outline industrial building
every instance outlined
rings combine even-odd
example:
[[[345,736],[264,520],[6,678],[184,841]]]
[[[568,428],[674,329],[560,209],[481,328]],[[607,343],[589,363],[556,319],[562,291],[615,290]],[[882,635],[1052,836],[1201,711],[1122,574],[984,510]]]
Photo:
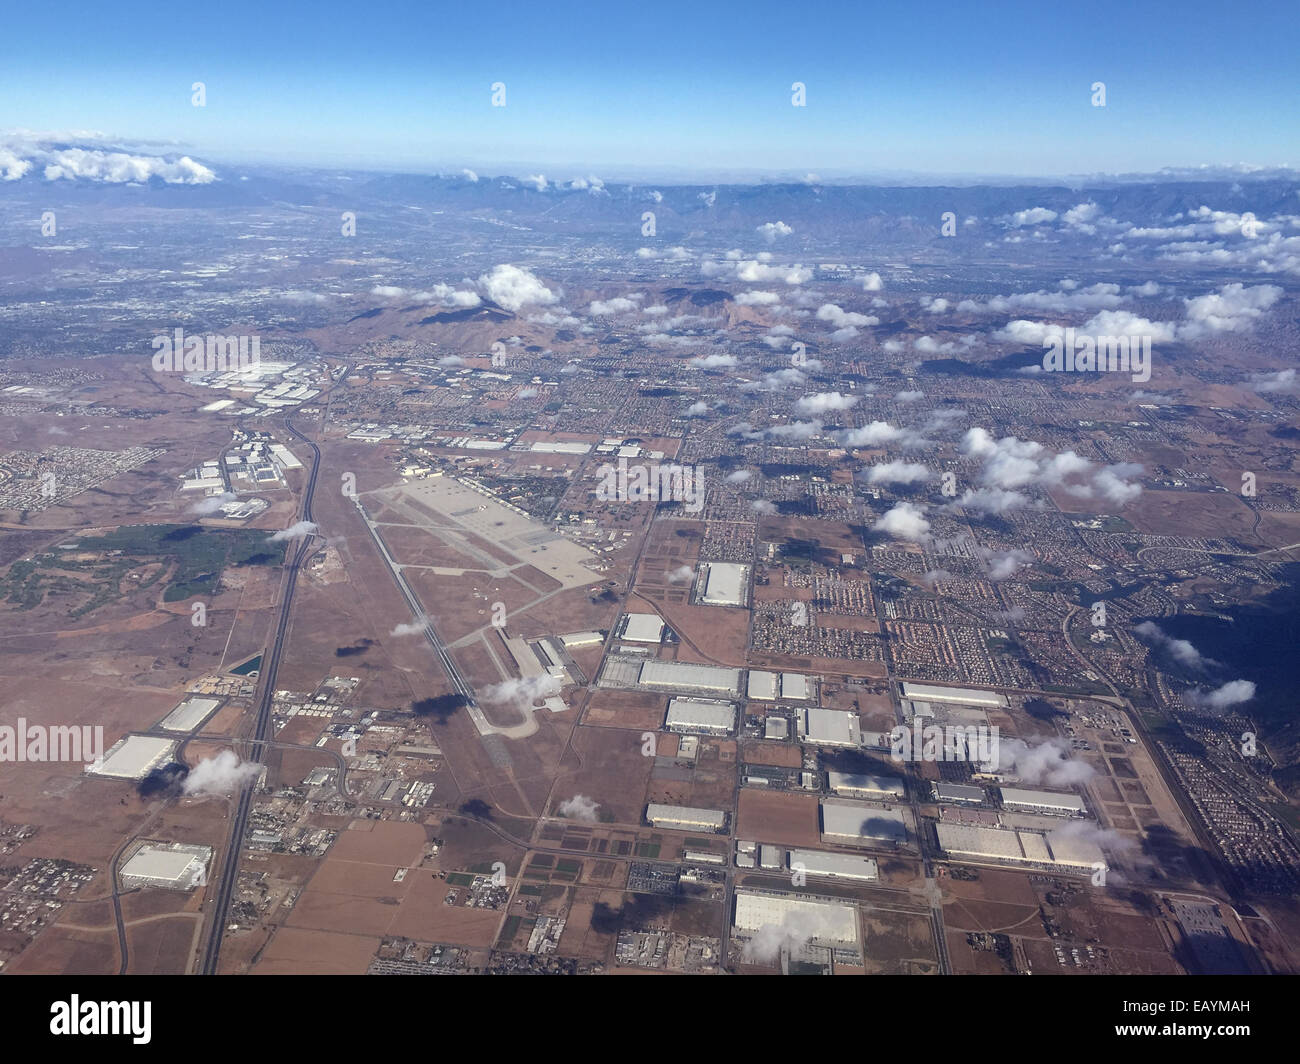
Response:
[[[855,906],[786,895],[750,893],[738,890],[735,894],[735,911],[732,924],[736,931],[751,935],[766,928],[779,928],[790,925],[817,929],[810,940],[813,945],[836,950],[848,949],[856,951],[859,941],[858,913]]]
[[[764,720],[764,738],[770,740],[785,741],[789,735],[789,725],[786,718],[777,716],[767,716]]]
[[[669,703],[666,720],[666,729],[676,733],[699,733],[715,735],[727,735],[734,731],[736,722],[736,709],[733,703],[685,698],[674,698]]]
[[[162,843],[145,841],[124,864],[119,873],[123,889],[150,887],[187,891],[206,883],[206,872],[213,853],[211,847],[176,843]]]
[[[827,799],[820,803],[822,841],[839,844],[858,846],[896,846],[906,841],[907,835],[906,821],[902,810],[843,800]]]
[[[905,785],[901,778],[890,776],[877,776],[828,771],[828,788],[836,794],[847,797],[881,801],[900,800],[905,797]]]
[[[781,673],[781,690],[783,699],[802,701],[810,700],[813,696],[812,684],[810,678],[806,675],[794,673]]]
[[[587,631],[567,634],[560,637],[561,641],[567,649],[573,649],[600,645],[605,641],[602,633],[598,631]]]
[[[179,703],[160,723],[160,727],[167,731],[188,732],[199,726],[220,704],[220,700],[215,698],[192,696]]]
[[[971,688],[958,688],[905,682],[902,686],[902,698],[913,701],[946,703],[994,708],[1007,707],[1007,701],[1003,695],[989,691]]]
[[[742,606],[746,604],[748,596],[749,565],[720,562],[711,562],[704,565],[705,578],[702,592],[698,599],[699,603],[709,605]]]
[[[620,638],[630,642],[657,644],[661,642],[665,624],[656,614],[631,613],[626,615]]]
[[[933,794],[936,801],[950,803],[980,804],[986,801],[987,795],[983,788],[977,786],[940,782],[933,784]]]
[[[752,700],[763,701],[777,701],[777,674],[765,671],[751,671],[748,675],[747,697]]]
[[[1039,832],[943,823],[938,823],[936,829],[939,847],[951,856],[1055,869],[1066,872],[1089,873],[1106,864],[1105,854],[1091,841],[1072,833],[1066,828],[1047,834]]]
[[[100,763],[87,767],[86,771],[90,774],[120,779],[139,780],[170,760],[177,746],[176,741],[163,738],[141,735],[128,735],[109,749]]]
[[[792,871],[801,871],[808,876],[869,881],[878,880],[878,866],[874,859],[850,855],[811,850],[795,849],[788,853],[788,868]]]
[[[857,747],[861,745],[860,722],[856,714],[848,711],[829,710],[818,707],[810,707],[799,712],[798,718],[801,741],[815,745],[842,747]]]
[[[702,830],[716,833],[725,829],[727,815],[724,811],[718,810],[650,803],[646,811],[646,820],[655,827],[673,830]]]
[[[740,669],[671,661],[652,660],[642,663],[638,675],[638,684],[644,687],[674,689],[693,689],[738,695],[740,682]]]
[[[1082,799],[1076,795],[1003,787],[1000,791],[1003,806],[1008,809],[1015,809],[1061,816],[1080,816],[1086,814],[1086,808]]]

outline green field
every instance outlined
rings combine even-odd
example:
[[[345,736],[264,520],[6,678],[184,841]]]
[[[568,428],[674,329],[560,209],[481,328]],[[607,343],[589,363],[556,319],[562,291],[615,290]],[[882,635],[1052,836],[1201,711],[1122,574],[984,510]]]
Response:
[[[76,619],[120,598],[126,591],[147,588],[165,579],[162,601],[175,602],[216,592],[222,571],[231,566],[278,566],[283,564],[286,546],[281,543],[271,543],[265,531],[210,529],[199,525],[127,525],[105,535],[68,541],[57,550],[14,563],[0,581],[0,597],[21,609],[31,609],[49,600],[66,599],[69,603],[68,615]],[[160,570],[142,580],[132,581],[125,574],[151,563],[162,563]],[[74,554],[93,553],[99,556],[92,560],[75,559]]]

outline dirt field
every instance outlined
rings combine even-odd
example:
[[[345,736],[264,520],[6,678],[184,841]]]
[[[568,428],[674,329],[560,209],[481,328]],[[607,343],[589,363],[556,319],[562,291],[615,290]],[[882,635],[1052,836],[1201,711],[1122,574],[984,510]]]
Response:
[[[790,846],[818,848],[821,844],[818,800],[815,795],[767,791],[744,787],[740,792],[735,835],[741,838]]]

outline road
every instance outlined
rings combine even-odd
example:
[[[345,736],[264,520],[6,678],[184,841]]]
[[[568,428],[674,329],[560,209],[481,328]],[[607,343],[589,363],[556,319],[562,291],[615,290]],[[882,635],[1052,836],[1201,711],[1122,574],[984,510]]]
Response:
[[[247,760],[260,761],[268,735],[277,675],[292,609],[293,597],[301,567],[314,551],[314,536],[308,535],[291,545],[292,559],[285,571],[279,613],[273,638],[262,660],[252,746]],[[199,969],[202,974],[218,974],[221,947],[228,919],[230,905],[237,882],[239,862],[256,788],[246,787],[240,792],[230,834],[216,882],[207,940],[202,950]],[[320,466],[320,451],[316,445],[294,427],[290,418],[286,417],[285,426],[289,433],[305,443],[312,453],[311,470],[303,492],[301,520],[312,521],[312,499]]]

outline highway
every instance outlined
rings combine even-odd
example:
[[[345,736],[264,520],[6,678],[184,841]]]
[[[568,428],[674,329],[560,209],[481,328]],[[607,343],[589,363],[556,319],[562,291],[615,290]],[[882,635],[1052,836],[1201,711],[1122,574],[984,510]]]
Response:
[[[268,735],[278,669],[292,609],[293,596],[301,568],[313,551],[314,536],[308,535],[298,541],[284,576],[284,587],[274,636],[262,659],[252,745],[247,760],[260,761]],[[237,878],[244,838],[255,792],[255,787],[246,787],[240,792],[227,846],[222,856],[220,873],[215,877],[216,891],[211,908],[208,936],[202,951],[198,970],[203,974],[218,974],[221,947]],[[303,494],[301,520],[312,521],[312,499],[320,466],[320,449],[293,426],[292,421],[286,416],[285,426],[291,434],[304,442],[312,453],[311,469]]]

